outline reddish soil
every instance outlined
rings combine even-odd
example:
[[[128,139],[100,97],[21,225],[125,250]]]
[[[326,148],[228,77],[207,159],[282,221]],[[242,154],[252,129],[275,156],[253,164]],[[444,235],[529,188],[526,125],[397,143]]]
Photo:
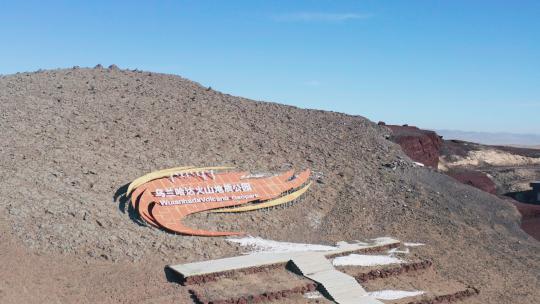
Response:
[[[438,136],[436,132],[427,130],[423,130],[413,126],[408,126],[386,125],[388,127],[392,132],[391,140],[395,142],[401,146],[406,155],[415,161],[434,168],[438,166],[440,150],[443,144],[443,140]],[[385,125],[385,123],[379,123],[381,125]]]
[[[458,170],[449,170],[446,174],[463,183],[477,188],[483,191],[494,194],[496,193],[496,185],[485,173],[478,171],[463,169]]]
[[[540,218],[535,218],[533,219],[523,219],[522,222],[522,226],[521,224],[522,229],[534,238],[540,241]]]
[[[521,228],[534,238],[540,241],[540,205],[527,204],[523,203],[513,200],[511,200],[516,207],[522,215],[522,219]]]

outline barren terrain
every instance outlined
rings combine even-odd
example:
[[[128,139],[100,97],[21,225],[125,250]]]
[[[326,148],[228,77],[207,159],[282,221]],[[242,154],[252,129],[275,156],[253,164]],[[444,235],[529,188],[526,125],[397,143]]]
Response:
[[[316,181],[303,200],[288,208],[235,215],[200,214],[187,219],[190,226],[227,230],[239,230],[269,239],[327,244],[338,241],[387,236],[430,244],[419,250],[423,256],[435,260],[442,279],[453,279],[480,288],[479,302],[486,303],[540,303],[540,243],[519,229],[520,215],[512,203],[459,182],[434,169],[415,165],[397,145],[387,140],[389,130],[362,117],[330,112],[303,109],[272,103],[258,102],[220,93],[177,76],[111,68],[78,68],[0,76],[0,169],[5,177],[0,184],[0,302],[5,303],[191,303],[187,288],[166,280],[164,265],[240,254],[239,247],[221,238],[204,238],[176,235],[136,223],[119,194],[131,180],[151,171],[182,165],[231,165],[245,170],[278,172],[287,168],[311,168]]]

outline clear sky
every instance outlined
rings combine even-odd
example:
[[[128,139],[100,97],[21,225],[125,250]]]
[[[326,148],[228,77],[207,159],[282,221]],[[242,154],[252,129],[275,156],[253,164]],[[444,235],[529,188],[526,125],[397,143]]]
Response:
[[[106,65],[114,63],[121,67],[177,74],[230,94],[299,106],[344,112],[397,124],[409,123],[426,128],[540,134],[540,1],[346,1],[324,0],[300,1],[263,1],[257,0],[235,1],[93,1],[0,1],[0,74],[60,67]]]

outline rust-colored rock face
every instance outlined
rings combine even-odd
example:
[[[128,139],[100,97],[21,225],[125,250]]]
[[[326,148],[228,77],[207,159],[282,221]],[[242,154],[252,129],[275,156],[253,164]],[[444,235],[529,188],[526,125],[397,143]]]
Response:
[[[392,132],[391,140],[400,145],[405,153],[413,160],[424,164],[424,165],[436,168],[438,164],[440,152],[443,142],[441,138],[433,131],[423,130],[413,126],[408,126],[386,125]],[[379,123],[380,125],[384,125],[383,123]]]
[[[450,171],[446,174],[461,182],[465,184],[470,185],[486,192],[494,194],[496,193],[496,186],[494,182],[484,173],[479,171],[467,170],[462,169],[457,171]]]
[[[540,241],[540,205],[522,203],[512,199],[509,200],[515,205],[518,210],[522,215],[522,220],[521,225],[522,229],[534,238]]]

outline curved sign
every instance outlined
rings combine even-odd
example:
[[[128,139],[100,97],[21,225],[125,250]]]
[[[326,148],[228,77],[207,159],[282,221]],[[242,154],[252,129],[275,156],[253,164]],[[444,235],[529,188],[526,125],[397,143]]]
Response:
[[[135,180],[128,186],[127,195],[131,197],[131,204],[138,212],[142,219],[153,226],[165,229],[169,231],[184,234],[202,236],[225,236],[243,234],[238,232],[229,232],[209,231],[189,228],[182,223],[182,219],[190,214],[211,210],[215,212],[244,212],[281,205],[289,202],[299,197],[308,189],[311,184],[308,180],[311,172],[306,170],[295,175],[293,170],[270,176],[251,175],[247,172],[241,172],[231,171],[232,167],[177,167],[150,173]]]

